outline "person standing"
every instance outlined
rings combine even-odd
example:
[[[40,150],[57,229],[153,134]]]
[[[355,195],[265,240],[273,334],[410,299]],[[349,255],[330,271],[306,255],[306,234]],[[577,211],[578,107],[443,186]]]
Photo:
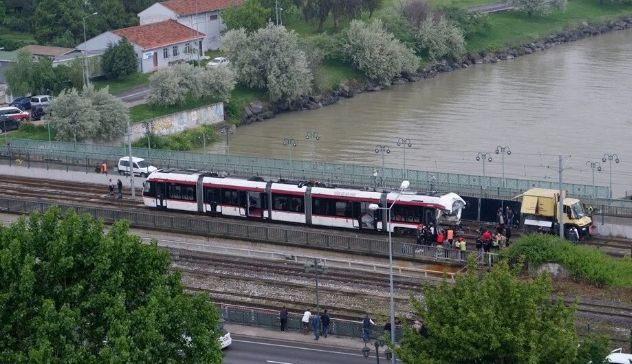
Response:
[[[303,333],[306,334],[309,332],[309,321],[311,316],[311,312],[308,310],[306,310],[302,318],[302,325]]]
[[[499,231],[499,232],[504,228],[505,224],[505,215],[503,212],[503,211],[502,207],[499,207],[497,213],[497,223]]]
[[[119,179],[118,178],[117,184],[118,198],[121,199],[122,199],[122,195],[123,187],[122,181]]]
[[[460,236],[458,239],[458,247],[460,251],[460,253],[461,259],[465,259],[465,256],[467,248],[467,244],[463,236]]]
[[[280,312],[279,316],[280,318],[280,329],[281,331],[285,331],[287,330],[288,312],[287,308],[284,306]]]
[[[321,319],[322,333],[323,337],[327,338],[330,324],[330,317],[328,313],[327,309],[325,309],[323,315],[321,315]]]
[[[368,314],[365,314],[365,316],[362,322],[362,337],[365,343],[369,341],[370,337],[370,333],[371,327],[376,324],[375,323],[372,319],[370,319]]]
[[[312,316],[312,325],[314,337],[314,340],[319,340],[320,333],[321,329],[321,318],[318,312],[316,314]]]
[[[109,192],[109,195],[112,196],[114,195],[114,185],[111,179],[109,179],[109,184],[108,188]]]
[[[513,227],[514,217],[514,213],[510,206],[507,206],[506,209],[506,224],[507,228],[509,228]]]

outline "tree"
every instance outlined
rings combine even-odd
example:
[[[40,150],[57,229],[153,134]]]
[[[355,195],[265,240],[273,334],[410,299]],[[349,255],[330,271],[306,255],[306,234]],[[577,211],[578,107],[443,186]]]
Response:
[[[309,68],[305,55],[300,48],[297,35],[294,31],[288,31],[285,27],[268,24],[267,28],[261,28],[249,36],[244,29],[232,30],[226,33],[222,38],[222,48],[231,60],[233,69],[235,70],[238,81],[252,88],[267,89],[271,101],[284,100],[292,100],[311,91],[312,74]]]
[[[109,93],[108,87],[95,90],[93,86],[89,86],[81,95],[85,98],[89,98],[92,103],[92,108],[98,113],[99,117],[98,127],[94,136],[104,140],[112,140],[122,135],[126,128],[129,121],[129,113],[127,108],[123,102],[118,98]]]
[[[160,363],[221,363],[221,353],[217,339],[218,312],[205,296],[185,294],[178,274],[171,271],[169,254],[157,248],[156,242],[146,246],[139,237],[130,235],[127,223],[119,221],[105,234],[103,224],[91,217],[70,211],[62,212],[57,209],[50,209],[44,213],[34,213],[7,227],[0,228],[0,274],[3,283],[0,287],[0,349],[3,362],[99,363],[108,362]]]
[[[551,3],[547,0],[512,0],[513,6],[530,17],[533,16],[543,16],[548,14],[551,10]]]
[[[230,101],[230,96],[236,84],[235,75],[233,71],[228,67],[212,67],[201,72],[200,76],[201,88],[200,97],[209,97],[226,102]]]
[[[552,285],[550,276],[544,275],[528,280],[520,280],[504,261],[482,276],[477,272],[474,261],[470,260],[466,274],[457,278],[455,285],[444,283],[438,286],[423,286],[423,300],[412,298],[411,303],[417,316],[423,318],[428,331],[427,338],[406,328],[401,349],[397,350],[401,360],[407,363],[573,363],[577,353],[577,338],[574,325],[574,307],[568,307],[560,300],[551,301]]]
[[[56,136],[58,140],[80,141],[94,137],[99,129],[100,116],[97,111],[93,108],[91,100],[83,95],[80,95],[76,89],[62,91],[60,95],[53,99],[51,106],[52,111],[50,121],[57,131]]]
[[[74,48],[82,40],[83,26],[82,17],[84,13],[79,10],[84,8],[84,2],[81,0],[38,0],[33,19],[33,31],[35,39],[41,44],[52,44],[58,46]]]
[[[436,18],[429,18],[421,23],[421,27],[417,31],[415,35],[416,43],[416,47],[417,54],[428,58],[432,60],[436,60],[446,58],[458,59],[465,51],[465,42],[463,32],[456,26],[447,20],[442,16]]]
[[[180,105],[184,103],[190,91],[186,86],[185,80],[183,78],[183,73],[186,73],[179,69],[184,65],[177,65],[165,68],[157,71],[150,77],[149,81],[150,92],[148,98],[148,103],[158,106],[165,106]]]
[[[14,96],[31,94],[32,86],[34,62],[31,54],[25,51],[18,51],[16,63],[6,71],[6,76],[9,89]]]
[[[268,19],[270,18],[271,14],[269,10],[263,7],[259,0],[246,0],[242,5],[229,7],[222,12],[222,18],[228,29],[233,29],[244,28],[249,31],[254,31],[265,26]]]
[[[115,45],[110,44],[105,51],[101,60],[103,70],[107,78],[112,79],[120,79],[137,72],[138,66],[138,58],[132,44],[125,38],[124,38]]]
[[[418,67],[418,60],[414,53],[395,38],[392,34],[385,31],[380,19],[376,19],[369,23],[358,20],[353,20],[344,35],[343,50],[347,57],[355,67],[366,75],[369,79],[377,81],[388,86],[394,78],[405,72],[414,73]]]

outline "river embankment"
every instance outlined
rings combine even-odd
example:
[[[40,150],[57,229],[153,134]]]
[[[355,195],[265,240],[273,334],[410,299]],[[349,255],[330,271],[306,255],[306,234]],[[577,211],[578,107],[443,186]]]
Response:
[[[545,36],[537,40],[495,50],[483,50],[479,52],[467,54],[459,60],[445,60],[427,65],[416,72],[404,74],[392,81],[392,85],[416,82],[433,77],[439,74],[469,68],[478,64],[491,64],[506,61],[545,50],[556,46],[607,33],[632,28],[632,16],[627,16],[616,20],[611,20],[601,24],[590,24],[584,23],[577,27]],[[245,106],[238,126],[246,125],[272,118],[277,114],[286,112],[295,111],[315,110],[336,103],[344,98],[351,98],[361,93],[381,91],[385,86],[378,83],[365,80],[347,80],[341,82],[336,89],[315,95],[306,95],[298,99],[290,101],[285,100],[273,103],[258,100],[252,102]]]

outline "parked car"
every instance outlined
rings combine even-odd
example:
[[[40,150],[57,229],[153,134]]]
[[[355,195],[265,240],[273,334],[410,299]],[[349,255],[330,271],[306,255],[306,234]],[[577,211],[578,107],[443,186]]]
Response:
[[[19,97],[15,99],[8,105],[11,106],[16,107],[22,110],[28,110],[31,108],[31,104],[30,97]]]
[[[10,107],[1,107],[0,110],[0,116],[5,115],[9,117],[10,119],[15,120],[21,121],[22,120],[29,120],[30,118],[30,114],[18,108],[13,106],[8,106]]]
[[[606,358],[606,363],[619,364],[628,364],[632,362],[632,354],[628,354],[624,353],[622,348],[619,348],[612,351],[611,352]]]
[[[20,127],[21,123],[20,121],[9,118],[9,116],[5,115],[0,115],[0,134],[5,133],[5,132],[18,129]]]
[[[33,109],[41,107],[42,108],[46,110],[50,105],[52,101],[52,96],[48,95],[36,95],[38,96],[33,96],[30,98],[31,108]]]
[[[227,331],[222,327],[220,332],[219,343],[220,341],[220,346],[221,350],[226,348],[232,344],[232,339],[230,333]]]
[[[207,67],[216,67],[225,66],[229,64],[230,62],[227,58],[223,57],[215,57],[217,58],[213,58],[208,64],[207,62]]]
[[[157,170],[155,166],[150,165],[147,161],[142,158],[132,157],[133,167],[132,166],[134,175],[139,175],[142,177],[146,177],[153,172]],[[130,175],[130,170],[129,158],[130,157],[126,156],[119,159],[117,167],[119,174],[123,174]]]

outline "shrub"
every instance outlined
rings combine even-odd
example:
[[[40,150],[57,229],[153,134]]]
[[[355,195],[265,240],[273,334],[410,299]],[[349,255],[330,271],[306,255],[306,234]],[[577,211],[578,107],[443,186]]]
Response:
[[[416,41],[416,46],[417,54],[428,58],[432,60],[436,60],[446,58],[459,58],[465,51],[465,42],[463,34],[461,30],[441,16],[437,19],[429,19],[423,22],[415,35]]]
[[[542,16],[546,15],[550,13],[552,8],[551,3],[547,0],[512,0],[513,6],[519,11],[524,13],[529,16]]]
[[[465,39],[467,39],[476,34],[481,34],[490,29],[490,25],[488,15],[476,12],[472,13],[462,8],[454,6],[445,6],[439,9],[440,11],[447,20],[457,25],[462,32]],[[559,1],[566,1],[564,0],[556,0]]]
[[[502,253],[507,256],[512,257],[524,256],[528,264],[539,265],[546,262],[557,262],[566,268],[574,278],[581,279],[596,285],[608,285],[621,286],[632,285],[632,262],[631,258],[621,259],[615,259],[591,247],[576,245],[552,235],[532,234],[534,235],[523,236]]]
[[[393,79],[404,72],[415,72],[418,67],[418,60],[414,53],[398,40],[390,33],[386,32],[381,21],[377,19],[369,23],[357,20],[352,21],[349,27],[344,34],[343,51],[352,64],[369,78],[382,84],[389,85]]]
[[[124,37],[121,41],[114,45],[109,44],[101,59],[102,67],[106,77],[109,79],[120,79],[137,72],[138,60],[136,53],[131,43]]]

